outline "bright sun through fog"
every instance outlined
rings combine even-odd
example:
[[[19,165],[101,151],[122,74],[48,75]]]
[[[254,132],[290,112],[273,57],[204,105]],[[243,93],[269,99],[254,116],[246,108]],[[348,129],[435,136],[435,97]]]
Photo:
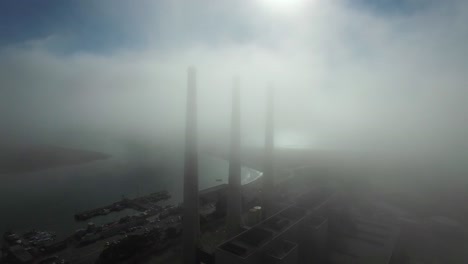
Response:
[[[312,1],[310,0],[257,0],[261,7],[269,10],[270,11],[277,13],[288,13],[298,11],[307,3],[305,2]]]

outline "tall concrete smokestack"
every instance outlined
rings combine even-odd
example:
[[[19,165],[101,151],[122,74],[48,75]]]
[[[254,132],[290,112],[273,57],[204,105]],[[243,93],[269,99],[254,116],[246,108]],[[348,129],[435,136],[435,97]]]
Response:
[[[263,188],[262,192],[263,196],[262,200],[263,204],[263,217],[264,219],[271,215],[273,210],[272,197],[273,199],[274,177],[274,127],[273,110],[274,92],[272,87],[269,87],[267,93],[266,121],[265,140],[264,170],[263,175]]]
[[[239,80],[236,76],[234,80],[234,84],[232,98],[231,130],[230,162],[229,165],[229,177],[228,181],[229,185],[228,190],[227,226],[228,236],[232,237],[238,234],[241,229],[242,197],[241,190],[241,173],[240,150],[240,107],[239,105],[240,101]]]
[[[197,117],[196,94],[196,72],[194,67],[189,67],[188,72],[187,106],[186,121],[185,163],[184,180],[183,215],[183,264],[192,264],[197,263],[197,253],[200,229],[198,205],[199,201],[198,194],[198,164],[197,141]]]

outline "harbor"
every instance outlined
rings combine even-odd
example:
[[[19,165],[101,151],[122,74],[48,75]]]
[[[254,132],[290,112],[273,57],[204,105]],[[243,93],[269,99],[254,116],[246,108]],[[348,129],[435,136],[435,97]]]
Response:
[[[102,206],[76,213],[73,217],[77,223],[82,223],[80,228],[65,236],[60,238],[52,231],[38,231],[34,230],[21,233],[10,231],[5,232],[3,242],[8,261],[19,263],[101,263],[130,262],[130,259],[148,257],[159,252],[163,252],[172,247],[177,248],[180,242],[182,215],[182,205],[172,201],[172,195],[167,190],[163,190],[145,195],[130,199],[125,197],[106,206]],[[227,184],[219,184],[199,191],[200,203],[203,209],[200,213],[202,228],[216,230],[222,233],[224,228],[223,221],[219,221],[224,217],[224,207],[215,208],[226,199]],[[257,198],[256,194],[261,187],[261,177],[250,177],[242,187],[246,204],[253,204]],[[104,215],[112,216],[113,214],[121,216],[116,219],[100,224],[93,222]],[[137,248],[127,245],[134,243],[141,245]],[[255,174],[254,169],[245,175]]]
[[[118,220],[99,225],[89,221],[83,228],[78,229],[64,239],[57,240],[54,232],[33,230],[22,234],[18,234],[12,231],[5,232],[3,236],[4,244],[3,248],[7,256],[6,260],[16,263],[96,263],[103,253],[101,263],[111,263],[104,259],[125,258],[133,255],[128,251],[124,257],[111,252],[118,250],[120,243],[124,244],[128,241],[143,240],[149,246],[156,244],[163,248],[170,244],[170,240],[177,238],[180,233],[181,205],[164,205],[158,204],[172,197],[167,191],[161,191],[133,199],[125,199],[107,206],[76,214],[80,221],[87,220],[100,215],[129,208],[138,209],[139,213],[122,217]]]
[[[125,209],[130,208],[141,211],[149,210],[154,208],[158,202],[167,200],[171,198],[171,197],[167,191],[160,191],[142,197],[138,197],[133,199],[128,199],[124,197],[121,201],[114,203],[110,205],[86,211],[75,214],[75,219],[79,221],[85,221],[97,216],[106,215],[112,212],[121,211]]]

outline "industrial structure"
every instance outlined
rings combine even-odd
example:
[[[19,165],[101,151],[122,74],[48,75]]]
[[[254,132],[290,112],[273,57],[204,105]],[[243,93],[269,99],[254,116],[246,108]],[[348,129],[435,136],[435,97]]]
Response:
[[[0,257],[0,263],[93,263],[102,264],[125,263],[140,263],[149,257],[159,258],[156,263],[182,262],[186,264],[264,264],[306,264],[315,263],[338,264],[379,264],[402,263],[401,245],[397,246],[401,222],[405,232],[411,230],[411,224],[418,228],[418,232],[445,236],[456,236],[457,241],[468,233],[445,217],[434,217],[423,226],[415,225],[416,221],[405,216],[397,220],[394,207],[372,201],[363,194],[365,185],[359,182],[349,185],[335,173],[316,168],[324,165],[323,160],[312,164],[311,160],[299,160],[297,155],[285,160],[279,151],[275,154],[274,139],[273,90],[268,88],[266,109],[265,148],[260,155],[242,160],[260,168],[263,161],[263,178],[258,170],[251,169],[248,181],[241,182],[242,163],[241,146],[241,116],[239,79],[235,77],[232,93],[231,134],[229,161],[229,183],[198,190],[197,106],[196,75],[195,67],[188,68],[187,94],[186,137],[183,205],[157,204],[172,197],[166,190],[131,199],[125,198],[114,203],[75,214],[76,221],[82,221],[130,208],[139,212],[97,226],[93,221],[65,238],[57,240],[54,232],[33,230],[20,235],[9,230],[3,234],[4,243]],[[345,181],[356,175],[344,170]],[[250,177],[253,170],[256,177]]]
[[[238,235],[220,244],[215,252],[215,263],[232,264],[261,264],[265,263],[286,264],[319,263],[342,264],[359,264],[363,263],[388,264],[392,256],[399,234],[399,228],[397,224],[388,219],[378,219],[351,214],[347,217],[343,217],[342,212],[333,210],[341,203],[339,195],[333,192],[313,190],[296,198],[288,205],[263,221],[257,223]]]
[[[274,96],[274,92],[272,86],[268,90],[266,116],[265,143],[265,154],[263,179],[262,200],[263,209],[262,207],[263,214],[262,212],[263,219],[273,214],[274,210],[273,196],[274,188],[274,171],[274,123],[273,110]]]
[[[240,102],[239,79],[235,77],[234,82],[232,98],[231,135],[230,158],[229,167],[228,184],[227,207],[227,226],[228,236],[231,237],[238,234],[241,229],[242,202],[241,185],[241,172],[240,149]]]
[[[315,256],[311,250],[315,247],[325,249],[327,240],[326,234],[328,226],[327,219],[319,215],[332,201],[332,196],[327,194],[312,202],[303,204],[298,201],[290,205],[263,221],[261,221],[251,227],[246,231],[231,239],[221,244],[215,252],[216,263],[236,264],[241,263],[314,263],[311,261],[319,259],[321,252],[317,251]]]
[[[197,138],[197,118],[196,89],[196,72],[195,68],[191,67],[188,70],[187,95],[186,128],[186,141],[185,158],[184,179],[183,216],[183,263],[188,264],[196,263],[198,258],[197,254],[200,231],[199,215],[198,182],[198,161]]]
[[[196,117],[196,83],[195,69],[190,68],[188,74],[186,146],[184,184],[183,227],[183,259],[185,264],[203,263],[244,264],[278,263],[330,263],[334,264],[349,263],[376,263],[389,264],[400,230],[397,223],[385,218],[362,214],[347,202],[343,194],[332,188],[322,188],[309,182],[311,175],[290,175],[286,177],[275,175],[274,138],[273,89],[269,87],[267,95],[264,160],[264,171],[261,179],[243,186],[241,182],[240,94],[239,87],[239,80],[235,78],[232,94],[231,135],[228,184],[223,184],[198,192]],[[211,251],[206,251],[200,240],[199,195],[204,202],[218,200],[210,203],[220,205],[224,196],[226,200],[224,222],[221,229],[215,231],[216,235],[208,235],[209,239],[225,234]],[[211,227],[221,218],[208,218],[203,214],[204,223],[211,221]],[[222,211],[222,207],[214,209]]]

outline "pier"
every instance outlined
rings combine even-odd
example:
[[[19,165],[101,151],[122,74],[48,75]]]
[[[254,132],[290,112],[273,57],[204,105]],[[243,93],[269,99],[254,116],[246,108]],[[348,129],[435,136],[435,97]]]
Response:
[[[145,211],[153,208],[158,202],[170,199],[171,195],[166,191],[160,191],[145,196],[139,197],[132,199],[127,199],[125,198],[118,202],[113,203],[110,205],[105,206],[82,212],[78,213],[74,216],[77,221],[85,221],[92,218],[97,216],[106,215],[112,212],[121,211],[125,209],[130,208],[140,211]]]

